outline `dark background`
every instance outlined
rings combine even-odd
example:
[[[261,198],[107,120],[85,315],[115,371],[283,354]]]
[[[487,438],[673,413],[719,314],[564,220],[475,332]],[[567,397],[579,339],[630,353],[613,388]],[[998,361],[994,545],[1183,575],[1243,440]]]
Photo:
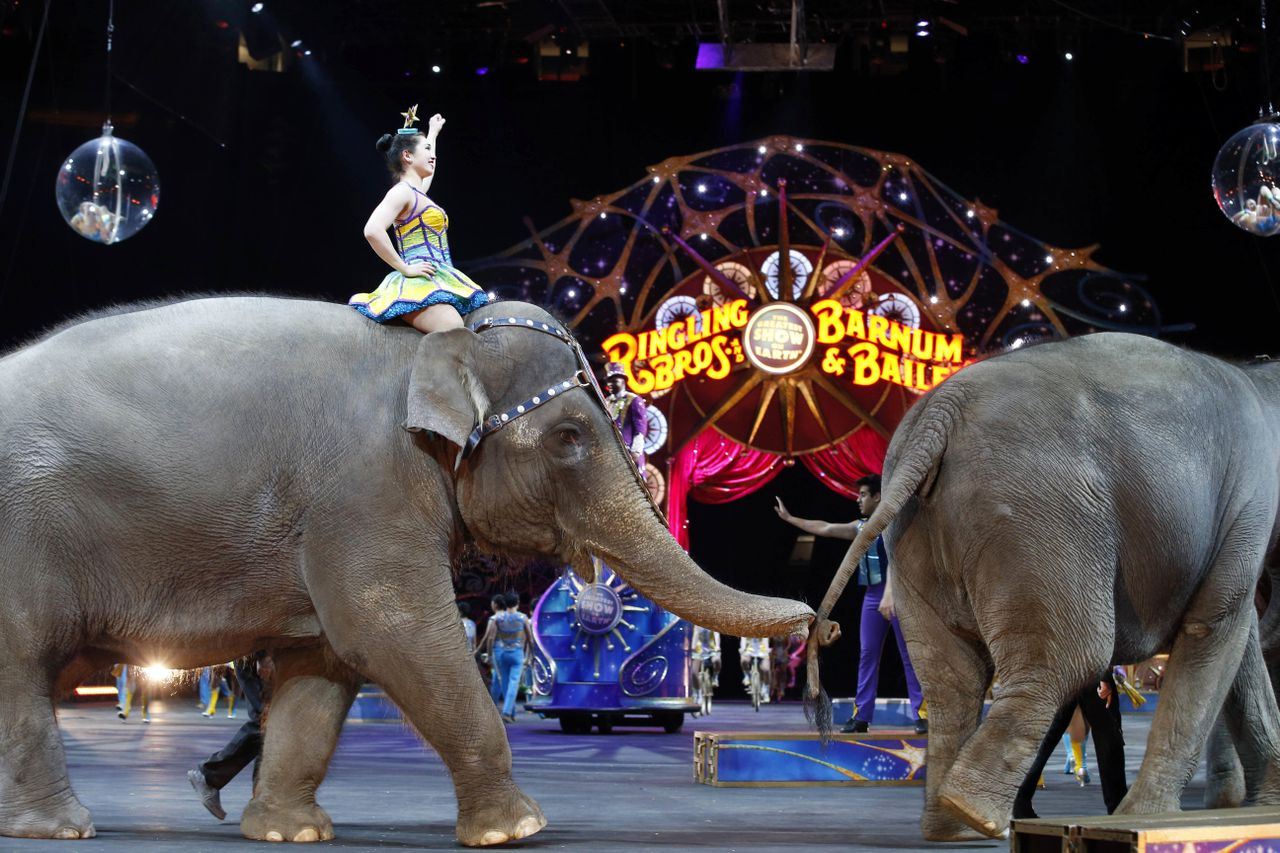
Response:
[[[715,3],[685,2],[691,22],[633,27],[633,35],[591,39],[586,76],[575,82],[540,81],[527,34],[546,27],[576,45],[575,25],[558,2],[403,3],[267,2],[270,23],[314,52],[282,73],[250,72],[235,60],[240,29],[254,25],[243,2],[117,0],[111,94],[118,135],[144,148],[158,167],[163,189],[155,221],[127,242],[106,248],[80,238],[61,221],[52,193],[60,159],[97,134],[104,113],[106,0],[54,0],[0,222],[0,349],[14,346],[69,315],[110,303],[194,291],[266,290],[340,300],[375,285],[385,272],[360,232],[388,183],[373,141],[401,124],[398,113],[413,102],[447,117],[432,194],[450,211],[452,252],[461,263],[497,252],[527,237],[526,214],[540,229],[569,214],[569,198],[588,198],[629,185],[662,159],[778,133],[903,152],[962,195],[994,205],[1009,224],[1059,247],[1101,244],[1099,263],[1142,276],[1170,323],[1195,323],[1172,341],[1230,356],[1272,352],[1280,309],[1276,280],[1278,239],[1256,238],[1234,228],[1215,208],[1209,172],[1219,145],[1255,118],[1265,96],[1256,4],[1060,2],[807,3],[811,29],[840,45],[835,72],[695,73],[693,24],[715,24]],[[713,573],[744,589],[820,599],[845,543],[820,542],[809,567],[786,568],[795,533],[770,508],[777,493],[798,516],[847,520],[855,509],[796,465],[755,496],[725,506],[691,506],[692,554]],[[44,0],[0,1],[0,145],[7,160]],[[902,70],[885,74],[873,50],[860,49],[853,13],[872,18],[886,8],[885,27],[899,30],[917,16],[948,14],[968,26],[967,37],[935,25],[930,39],[914,38]],[[1214,24],[1232,28],[1237,42],[1214,72],[1183,72],[1180,32]],[[848,640],[829,654],[828,681],[837,696],[851,693],[855,644]],[[728,6],[736,18],[787,19],[790,4],[734,1]],[[666,5],[605,3],[623,23]],[[855,637],[857,594],[849,593],[838,617]],[[1173,39],[1143,38],[1142,28]]]

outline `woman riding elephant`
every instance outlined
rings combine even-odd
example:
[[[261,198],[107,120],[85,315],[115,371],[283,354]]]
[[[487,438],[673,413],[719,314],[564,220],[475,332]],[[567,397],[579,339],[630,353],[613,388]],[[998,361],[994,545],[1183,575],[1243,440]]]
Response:
[[[448,766],[458,797],[457,836],[467,845],[496,844],[535,833],[546,823],[538,806],[515,785],[504,728],[459,631],[452,578],[455,558],[470,540],[489,552],[542,556],[569,563],[587,580],[598,555],[653,602],[699,624],[734,634],[774,635],[807,628],[813,614],[804,604],[737,593],[704,574],[672,538],[617,437],[579,347],[547,313],[521,302],[483,307],[469,315],[470,326],[423,335],[408,326],[372,324],[344,305],[242,296],[133,307],[66,326],[0,360],[0,683],[0,835],[81,838],[95,834],[91,817],[71,789],[51,699],[115,661],[195,668],[266,649],[275,661],[275,692],[253,797],[240,820],[247,838],[306,841],[333,837],[330,819],[315,799],[350,704],[363,680],[379,683]]]

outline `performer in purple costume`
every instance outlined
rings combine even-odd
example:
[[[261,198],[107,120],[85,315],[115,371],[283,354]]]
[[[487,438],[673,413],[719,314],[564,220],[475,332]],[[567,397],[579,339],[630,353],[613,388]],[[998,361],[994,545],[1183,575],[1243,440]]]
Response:
[[[846,733],[866,732],[874,717],[880,661],[888,631],[892,628],[903,663],[910,703],[917,733],[927,733],[927,723],[920,715],[922,692],[910,661],[898,621],[889,605],[882,606],[888,578],[888,558],[882,538],[878,537],[874,545],[860,563],[855,582],[866,587],[860,621],[860,653],[854,717],[841,730]],[[789,513],[779,498],[775,510],[783,520],[813,535],[854,540],[861,526],[861,520],[843,524],[797,518]],[[880,501],[880,475],[870,475],[857,481],[859,492],[858,504],[863,517],[869,517]]]
[[[644,451],[648,428],[647,419],[647,406],[643,398],[627,390],[625,369],[620,362],[610,362],[605,367],[605,388],[610,392],[606,399],[611,413],[622,434],[624,442],[630,450],[638,468],[643,476],[647,459]]]

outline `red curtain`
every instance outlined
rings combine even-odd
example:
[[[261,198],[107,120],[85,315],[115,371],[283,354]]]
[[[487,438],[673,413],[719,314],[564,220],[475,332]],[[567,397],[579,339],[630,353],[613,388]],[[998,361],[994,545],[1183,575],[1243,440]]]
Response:
[[[687,444],[672,460],[668,494],[668,520],[670,529],[680,544],[687,550],[689,546],[687,523],[687,500],[689,496],[703,503],[725,503],[749,494],[763,487],[782,470],[782,456],[746,448],[708,428]]]
[[[869,474],[881,474],[888,441],[870,429],[863,428],[838,445],[800,457],[806,467],[826,485],[839,494],[856,499],[858,494],[857,480]]]
[[[688,549],[687,500],[691,497],[698,502],[712,504],[726,503],[754,492],[763,487],[782,471],[783,456],[746,448],[708,428],[678,452],[671,462],[668,489],[668,519],[670,530],[683,548]],[[866,475],[882,473],[888,441],[869,429],[863,428],[839,445],[800,457],[806,466],[820,481],[839,494],[853,498],[858,496],[857,480]]]

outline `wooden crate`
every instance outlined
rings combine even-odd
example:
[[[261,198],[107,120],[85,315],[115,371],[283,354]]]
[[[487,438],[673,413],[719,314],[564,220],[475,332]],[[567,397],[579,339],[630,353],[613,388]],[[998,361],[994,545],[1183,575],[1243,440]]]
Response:
[[[1160,853],[1280,853],[1280,807],[1252,807],[1236,809],[1202,810],[1141,816],[1128,815],[1062,817],[1013,821],[1009,847],[1013,853]]]
[[[904,730],[880,730],[861,734],[835,734],[827,745],[814,732],[694,732],[694,780],[699,783],[722,787],[772,787],[922,785],[925,778],[925,755],[927,736]]]

